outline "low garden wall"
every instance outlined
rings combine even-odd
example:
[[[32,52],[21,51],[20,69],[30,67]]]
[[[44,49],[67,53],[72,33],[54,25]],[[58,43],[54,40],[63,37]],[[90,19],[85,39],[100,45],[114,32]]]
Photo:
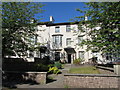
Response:
[[[3,78],[9,81],[32,81],[39,84],[46,84],[46,76],[47,72],[25,72],[11,71],[6,71],[4,72],[5,76],[4,74],[5,78]]]
[[[64,85],[72,88],[118,88],[120,84],[120,76],[116,75],[110,75],[102,74],[104,75],[100,74],[65,74],[64,77]]]

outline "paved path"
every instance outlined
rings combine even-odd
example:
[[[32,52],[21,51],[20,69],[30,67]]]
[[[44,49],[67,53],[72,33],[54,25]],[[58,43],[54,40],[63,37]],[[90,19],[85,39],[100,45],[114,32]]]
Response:
[[[69,70],[71,66],[71,64],[65,64],[64,69],[60,70],[64,72],[62,74],[54,75],[50,76],[53,77],[55,81],[53,81],[43,85],[33,85],[27,84],[23,84],[19,85],[21,84],[16,85],[18,89],[19,88],[65,88],[64,81],[63,83],[64,79],[64,74],[67,73],[68,69]]]
[[[18,89],[19,88],[64,88],[63,79],[64,81],[63,76],[63,74],[58,74],[60,75],[56,75],[54,78],[55,81],[53,81],[43,85],[41,85],[37,84],[39,85],[35,84],[36,85],[25,84],[19,85],[21,84],[16,85]]]

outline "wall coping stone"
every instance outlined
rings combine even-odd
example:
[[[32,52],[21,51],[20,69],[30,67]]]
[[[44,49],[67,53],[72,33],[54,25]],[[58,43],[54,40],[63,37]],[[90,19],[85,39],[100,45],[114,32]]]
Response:
[[[116,75],[104,74],[64,74],[64,76],[79,76],[92,77],[120,77],[120,75]]]
[[[113,71],[115,69],[113,68],[101,66],[95,66],[98,68],[109,70]]]
[[[46,74],[48,72],[38,72],[34,71],[30,72],[24,71],[5,71],[3,72],[14,73],[37,73]]]

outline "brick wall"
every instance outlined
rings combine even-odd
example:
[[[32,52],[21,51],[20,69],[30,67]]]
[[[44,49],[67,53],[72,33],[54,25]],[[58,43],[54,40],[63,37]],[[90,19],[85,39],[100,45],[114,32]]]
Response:
[[[119,86],[118,85],[119,83],[118,78],[120,78],[120,76],[114,75],[99,75],[85,74],[67,74],[65,75],[64,76],[64,84],[69,87],[76,88],[118,88]]]

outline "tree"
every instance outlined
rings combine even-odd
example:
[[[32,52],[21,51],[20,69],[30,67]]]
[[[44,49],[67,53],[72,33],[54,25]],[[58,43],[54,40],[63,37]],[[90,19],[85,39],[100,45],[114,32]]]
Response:
[[[3,2],[2,5],[2,54],[3,56],[7,55],[11,55],[13,52],[17,52],[17,54],[22,54],[20,53],[25,54],[23,53],[29,49],[28,43],[29,44],[31,40],[30,41],[29,37],[33,37],[35,30],[35,28],[34,28],[36,24],[35,22],[33,23],[31,23],[33,19],[36,16],[34,15],[42,12],[44,11],[41,8],[44,6],[40,3],[28,2]]]
[[[116,57],[116,53],[120,55],[119,52],[120,54],[120,23],[119,19],[120,21],[120,15],[119,17],[120,13],[119,11],[120,9],[120,3],[118,2],[92,2],[88,3],[85,3],[87,7],[88,8],[84,11],[83,11],[79,9],[76,10],[79,11],[86,14],[84,15],[88,17],[88,19],[87,21],[83,21],[83,16],[79,17],[76,17],[81,19],[79,26],[79,29],[84,32],[85,32],[85,27],[83,30],[82,27],[83,23],[86,27],[87,28],[89,28],[88,32],[87,30],[87,35],[90,37],[88,38],[81,43],[81,45],[86,45],[88,46],[88,50],[95,50],[102,51],[104,53],[110,53],[115,57]],[[96,29],[96,27],[101,27],[98,29]]]

